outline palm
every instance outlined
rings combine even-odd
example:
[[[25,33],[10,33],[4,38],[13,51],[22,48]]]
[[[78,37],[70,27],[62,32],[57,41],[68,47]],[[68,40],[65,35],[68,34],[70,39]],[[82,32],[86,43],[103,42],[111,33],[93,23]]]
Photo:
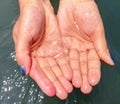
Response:
[[[67,58],[66,59],[67,52],[63,46],[62,42],[61,41],[61,36],[57,22],[56,16],[54,14],[51,7],[45,7],[45,23],[43,28],[44,32],[40,33],[40,34],[42,37],[37,38],[36,42],[32,45],[31,50],[32,61],[33,63],[30,74],[31,77],[36,80],[36,76],[33,74],[35,70],[35,66],[38,70],[37,71],[39,74],[39,76],[43,75],[41,73],[45,74],[44,75],[39,81],[38,85],[42,86],[43,89],[47,91],[48,87],[51,88],[48,90],[52,93],[53,93],[51,89],[53,88],[51,84],[50,85],[51,81],[56,90],[56,94],[59,98],[63,99],[67,97],[67,93],[71,92],[72,90],[72,86],[68,80],[71,80],[72,76],[72,74],[70,66],[69,66]],[[45,84],[45,81],[47,85],[43,85],[42,84],[42,78]],[[50,80],[49,81],[49,82],[45,80],[46,79]],[[64,84],[65,82],[66,84],[66,85]],[[41,85],[40,83],[41,81]],[[46,86],[46,90],[45,87]]]
[[[23,9],[19,18],[14,27],[14,35],[13,35],[15,43],[17,60],[21,66],[24,62],[25,63],[27,71],[32,78],[47,95],[52,96],[55,94],[61,99],[65,99],[67,97],[67,93],[71,92],[72,90],[72,86],[68,80],[71,80],[72,76],[71,68],[70,67],[66,58],[67,51],[65,51],[61,42],[59,29],[57,23],[56,16],[55,18],[54,12],[48,1],[39,4],[35,2],[35,6],[33,5],[29,5],[24,8]],[[64,82],[65,83],[67,84],[65,86]],[[28,49],[25,48],[27,47]],[[24,56],[24,61],[23,59]]]
[[[81,1],[75,2],[73,1],[69,2],[69,0],[68,1],[67,3],[60,3],[63,5],[60,5],[58,13],[58,18],[60,27],[62,34],[63,40],[66,46],[70,51],[70,60],[71,66],[73,70],[73,77],[72,81],[75,87],[81,87],[81,90],[85,93],[87,93],[91,91],[91,85],[95,85],[99,82],[100,78],[100,59],[96,51],[94,39],[92,39],[96,36],[96,32],[103,32],[104,34],[104,31],[102,23],[97,7],[93,1],[87,2],[79,2]],[[80,74],[78,76],[78,73],[82,73]]]

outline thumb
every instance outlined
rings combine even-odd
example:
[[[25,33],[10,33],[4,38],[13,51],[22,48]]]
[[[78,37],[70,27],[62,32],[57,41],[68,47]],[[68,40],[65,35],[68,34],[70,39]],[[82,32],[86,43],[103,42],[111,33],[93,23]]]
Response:
[[[109,49],[108,49],[106,40],[105,35],[104,28],[102,25],[100,29],[99,25],[98,27],[92,37],[91,37],[93,41],[93,43],[98,54],[101,60],[102,60],[108,64],[110,65],[114,65],[114,63],[110,55]]]
[[[28,40],[26,39],[19,39],[18,43],[15,43],[16,56],[17,62],[21,67],[21,71],[23,76],[26,75],[28,75],[30,71],[31,67],[31,63],[30,50],[30,45]]]

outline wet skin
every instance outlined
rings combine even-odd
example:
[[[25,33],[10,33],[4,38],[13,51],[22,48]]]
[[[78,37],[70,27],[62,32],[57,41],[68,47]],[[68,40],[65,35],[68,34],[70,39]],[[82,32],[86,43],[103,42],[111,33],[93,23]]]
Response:
[[[64,99],[68,97],[68,93],[72,92],[73,87],[71,83],[68,81],[72,79],[72,70],[69,64],[69,60],[67,59],[68,55],[68,53],[62,42],[61,35],[57,21],[57,19],[55,15],[54,16],[54,11],[51,5],[48,0],[45,1],[28,3],[27,2],[27,6],[22,5],[22,3],[20,3],[21,11],[20,16],[16,23],[14,27],[13,33],[13,37],[15,42],[16,54],[17,61],[20,66],[24,66],[26,70],[27,74],[29,74],[31,77],[38,85],[43,91],[45,93],[49,96],[53,96],[55,95],[59,97],[60,99]]]
[[[26,70],[26,74],[29,74],[31,77],[38,85],[43,91],[43,92],[49,96],[53,96],[55,95],[61,99],[65,99],[72,90],[73,89],[72,85],[73,84],[75,87],[80,88],[83,93],[89,93],[94,85],[98,83],[100,79],[100,58],[112,66],[113,64],[110,58],[109,52],[106,44],[103,25],[96,5],[94,1],[86,2],[80,2],[80,0],[72,0],[71,2],[67,2],[70,0],[61,1],[57,17],[49,1],[49,0],[19,0],[20,6],[20,16],[17,21],[14,27],[13,34],[15,45],[16,55],[17,61],[20,66],[24,66]],[[87,10],[86,7],[90,7]],[[70,82],[72,79],[72,84]]]
[[[66,47],[68,48],[69,52],[69,58],[71,67],[73,71],[73,75],[72,82],[75,87],[80,88],[83,93],[90,93],[92,89],[92,86],[95,86],[99,82],[101,77],[100,64],[100,59],[104,61],[110,65],[114,65],[110,57],[109,51],[107,47],[107,43],[106,42],[104,29],[102,21],[100,15],[99,11],[96,4],[94,0],[71,0],[71,2],[68,1],[70,0],[61,0],[60,3],[60,4],[57,17],[58,17],[59,25],[62,35],[63,40]]]

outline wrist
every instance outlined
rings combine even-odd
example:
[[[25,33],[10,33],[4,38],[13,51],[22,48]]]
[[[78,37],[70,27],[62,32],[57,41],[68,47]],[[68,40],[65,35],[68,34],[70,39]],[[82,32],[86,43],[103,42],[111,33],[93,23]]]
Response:
[[[43,0],[19,0],[19,4],[20,10],[27,6],[32,6],[33,4],[33,6],[41,4]]]

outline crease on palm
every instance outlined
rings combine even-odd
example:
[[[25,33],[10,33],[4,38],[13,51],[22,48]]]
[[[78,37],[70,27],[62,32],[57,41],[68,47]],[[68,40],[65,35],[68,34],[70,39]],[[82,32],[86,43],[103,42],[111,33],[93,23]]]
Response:
[[[33,47],[34,51],[33,49],[32,55],[33,53],[35,57],[53,57],[59,54],[63,53],[63,48],[60,35],[60,32],[59,32],[57,24],[56,19],[53,14],[51,14],[49,15],[53,17],[47,18],[45,18],[50,20],[46,20],[46,22],[45,26],[44,31],[41,35],[42,35],[42,39],[41,42],[34,43],[36,44],[35,46],[38,47],[34,49],[34,46]],[[51,22],[53,22],[54,25],[52,25],[51,26]],[[50,19],[52,18],[53,20]]]
[[[94,36],[97,29],[102,27],[103,28],[102,22],[95,4],[94,1],[90,2],[84,2],[70,3],[66,1],[62,3],[61,4],[59,8],[58,15],[59,24],[62,35],[63,42],[68,49],[71,56],[70,57],[71,65],[73,72],[73,77],[72,81],[74,86],[81,89],[83,93],[88,93],[90,92],[92,88],[91,86],[93,86],[97,84],[99,82],[100,78],[100,58],[95,48],[93,37]],[[78,65],[77,70],[78,73],[80,73],[78,79],[76,76],[79,74],[76,74],[76,65]],[[73,53],[74,50],[74,53],[78,53],[78,60],[76,57]],[[96,77],[90,77],[95,73],[96,73]],[[77,81],[78,82],[80,83],[78,85]],[[79,82],[80,79],[81,82]]]
[[[68,11],[64,8],[60,8],[60,11],[58,11],[58,22],[56,17],[53,12],[54,11],[50,11],[49,6],[45,11],[45,21],[44,19],[45,24],[43,25],[42,30],[39,34],[36,35],[40,37],[38,37],[33,39],[32,43],[31,52],[31,56],[33,61],[33,65],[37,65],[37,69],[40,69],[35,72],[42,70],[42,71],[45,75],[46,78],[53,84],[57,91],[56,90],[56,94],[59,98],[63,99],[66,98],[67,94],[71,92],[72,88],[68,80],[74,79],[76,74],[75,73],[77,72],[73,72],[75,67],[76,68],[78,72],[82,77],[82,79],[79,79],[80,77],[77,79],[74,85],[75,86],[84,90],[81,90],[85,93],[89,93],[91,90],[91,84],[89,80],[89,70],[85,71],[81,71],[80,68],[81,70],[80,64],[84,66],[84,64],[87,64],[94,60],[97,60],[98,65],[97,69],[99,70],[100,63],[100,59],[97,54],[94,46],[91,34],[96,30],[93,28],[91,33],[91,28],[90,28],[94,23],[94,21],[88,25],[87,22],[85,24],[84,16],[81,20],[82,15],[78,15],[79,11],[79,8],[73,8],[75,9],[73,13],[72,13],[68,9]],[[31,69],[30,75],[39,85],[40,87],[42,86],[43,91],[47,93],[48,93],[44,87],[38,83],[42,81],[39,80],[45,80],[43,79],[35,79],[35,75],[31,73],[34,72],[35,67]],[[79,60],[84,56],[80,57],[81,53],[86,55],[84,57],[88,56],[87,59],[90,58],[90,60],[82,59],[82,61]],[[100,73],[98,70],[98,77],[97,81],[93,86],[97,84],[100,78]],[[71,71],[71,67],[69,66],[73,66],[73,71]],[[86,84],[85,84],[86,82],[88,87],[86,91]],[[76,61],[77,59],[77,63],[73,65]],[[68,5],[66,3],[66,9]],[[64,15],[62,11],[62,10],[64,10]],[[73,75],[74,78],[72,78],[72,73]],[[46,85],[49,86],[48,82]],[[91,67],[94,68],[94,65]],[[63,84],[66,83],[66,86]],[[77,7],[79,7],[78,4]],[[89,26],[88,27],[88,28],[85,27]],[[38,29],[38,28],[39,27],[35,28]],[[36,15],[39,16],[41,15]],[[38,77],[40,76],[39,74]],[[62,82],[65,81],[64,83]],[[76,84],[79,83],[78,85]]]
[[[64,99],[68,96],[66,95],[71,92],[73,88],[71,84],[68,80],[71,80],[72,74],[71,69],[69,65],[69,63],[66,57],[67,53],[64,46],[63,45],[61,37],[61,33],[60,33],[56,17],[54,14],[54,11],[48,0],[45,1],[41,2],[41,4],[36,3],[36,5],[35,6],[30,4],[22,10],[19,18],[15,25],[14,30],[14,38],[16,50],[17,61],[20,65],[24,65],[27,70],[27,74],[29,73],[30,76],[47,95],[52,96],[56,94],[60,99]],[[27,56],[25,58],[25,60],[23,56]]]
[[[84,47],[84,50],[83,48],[81,49],[81,47],[75,49],[79,49],[82,51],[89,50],[90,48],[92,49],[94,48],[93,39],[92,41],[92,36],[95,32],[97,28],[103,28],[102,25],[103,25],[100,17],[98,14],[99,12],[95,9],[97,8],[92,8],[87,5],[85,1],[85,3],[80,3],[76,4],[75,8],[74,6],[72,7],[66,7],[65,9],[63,5],[63,8],[60,8],[59,18],[61,31],[63,35],[61,36],[63,36],[63,40],[66,41],[64,40],[68,41],[72,41],[73,40],[77,42],[75,43],[78,43]],[[61,11],[64,10],[64,13]],[[65,42],[66,43],[71,43],[69,42]],[[66,5],[64,6],[68,6],[70,5]],[[71,9],[69,10],[69,8],[73,8]],[[73,44],[69,45],[72,46],[72,45]],[[89,43],[89,47],[88,45]],[[71,13],[70,11],[71,10]]]
[[[66,56],[67,54],[63,45],[61,37],[61,32],[60,34],[59,28],[58,26],[56,17],[51,9],[52,8],[46,7],[45,14],[45,26],[43,34],[40,35],[44,35],[44,37],[41,43],[37,42],[39,43],[34,46],[38,48],[35,48],[33,47],[31,55],[33,60],[36,60],[37,66],[39,66],[39,70],[43,70],[42,71],[48,79],[54,86],[56,90],[56,94],[59,98],[63,99],[66,98],[68,92],[69,94],[72,90],[72,86],[68,80],[70,80],[72,75],[71,75],[72,73],[70,67],[66,58],[68,56]],[[67,86],[64,85],[65,82]],[[32,69],[31,71],[33,71]],[[64,84],[63,82],[64,80]],[[69,74],[66,74],[67,73]]]

